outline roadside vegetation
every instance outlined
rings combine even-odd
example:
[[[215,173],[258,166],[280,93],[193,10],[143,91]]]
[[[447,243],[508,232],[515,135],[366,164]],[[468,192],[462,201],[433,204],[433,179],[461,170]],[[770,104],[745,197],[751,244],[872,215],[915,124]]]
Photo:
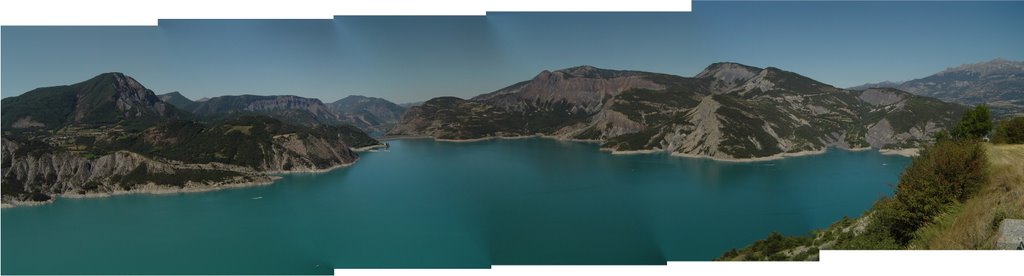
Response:
[[[1024,218],[1024,144],[1024,118],[1007,119],[993,126],[987,107],[978,106],[967,111],[957,125],[948,132],[937,133],[935,143],[926,146],[903,172],[892,196],[882,198],[860,217],[854,219],[844,218],[825,229],[814,231],[807,236],[788,237],[773,233],[747,247],[726,252],[716,260],[738,261],[817,260],[819,249],[861,250],[924,249],[992,249],[996,242],[999,223],[1006,218]],[[984,138],[991,133],[993,143],[984,143]]]

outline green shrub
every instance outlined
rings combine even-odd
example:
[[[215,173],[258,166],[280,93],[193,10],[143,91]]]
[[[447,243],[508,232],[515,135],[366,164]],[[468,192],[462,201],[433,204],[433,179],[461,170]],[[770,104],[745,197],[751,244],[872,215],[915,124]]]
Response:
[[[1017,117],[1003,120],[997,125],[992,138],[992,143],[1011,144],[1024,144],[1024,117]]]
[[[868,225],[864,232],[857,235],[849,232],[845,233],[838,239],[836,245],[832,248],[840,250],[895,250],[904,248],[890,235],[889,230],[880,224],[872,224]]]
[[[952,130],[951,134],[954,139],[977,139],[987,136],[992,129],[992,123],[989,110],[986,105],[976,105],[973,109],[969,109],[965,112],[960,121]]]
[[[740,255],[746,256],[745,260],[759,260],[778,261],[791,259],[783,251],[801,246],[809,246],[812,242],[813,238],[809,236],[785,236],[777,232],[772,232],[764,239],[756,241],[751,245],[739,250],[733,249],[720,256],[717,260],[730,260]]]
[[[891,236],[898,244],[905,245],[913,238],[914,232],[953,203],[962,202],[976,193],[982,184],[988,182],[987,161],[982,144],[968,141],[957,141],[945,140],[925,148],[920,156],[914,158],[911,164],[906,168],[901,176],[892,200],[876,205],[877,223],[888,229]]]

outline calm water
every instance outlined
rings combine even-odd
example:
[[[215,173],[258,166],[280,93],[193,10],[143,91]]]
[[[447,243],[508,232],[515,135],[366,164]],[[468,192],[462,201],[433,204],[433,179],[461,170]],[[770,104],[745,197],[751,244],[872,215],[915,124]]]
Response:
[[[357,165],[321,174],[288,175],[274,185],[194,194],[121,196],[98,199],[61,199],[50,205],[2,210],[2,273],[202,274],[328,274],[333,267],[486,267],[501,264],[658,264],[678,260],[709,260],[734,247],[741,247],[774,231],[796,235],[825,226],[845,215],[856,216],[882,195],[889,194],[908,158],[881,155],[873,151],[851,152],[836,150],[820,155],[754,163],[731,163],[656,155],[611,155],[597,150],[597,145],[540,139],[525,139],[443,144],[429,140],[391,141],[390,152],[364,153]]]

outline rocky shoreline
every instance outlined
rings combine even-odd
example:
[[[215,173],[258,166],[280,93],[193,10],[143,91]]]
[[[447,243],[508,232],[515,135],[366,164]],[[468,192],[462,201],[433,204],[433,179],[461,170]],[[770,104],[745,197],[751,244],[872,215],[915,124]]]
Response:
[[[387,146],[383,144],[378,144],[374,145],[356,148],[350,148],[352,151],[357,152],[365,152],[370,151],[381,148],[385,148]]]
[[[448,139],[436,138],[429,136],[398,136],[381,138],[381,140],[426,139],[432,139],[439,142],[464,143],[478,142],[498,139],[509,140],[535,138],[553,139],[559,141],[590,143],[601,143],[601,140],[586,140],[566,138],[558,136],[537,134],[533,135],[509,136],[495,136],[467,139]],[[668,154],[675,157],[694,158],[702,158],[725,162],[756,162],[778,160],[790,157],[797,157],[821,154],[824,154],[828,148],[817,150],[810,150],[795,152],[782,153],[769,156],[749,158],[729,158],[717,157],[679,153],[673,152]],[[660,149],[653,149],[621,151],[608,148],[600,148],[599,150],[615,155],[653,154],[667,153],[667,151]],[[920,149],[914,148],[909,149],[877,149],[879,153],[887,155],[898,155],[908,157],[912,157],[917,156]],[[870,150],[875,149],[871,147],[862,147],[860,148],[838,148],[844,150],[854,152]]]
[[[898,155],[908,157],[914,157],[919,155],[921,149],[919,148],[909,148],[907,149],[882,149],[878,151],[882,154],[889,155]]]
[[[407,135],[383,137],[379,140],[382,141],[405,140],[410,139],[431,139],[438,142],[463,143],[479,142],[493,140],[511,140],[535,138],[552,139],[552,140],[572,142],[589,143],[601,143],[601,140],[593,140],[569,138],[558,136],[539,134],[535,134],[533,135],[505,136],[491,136],[479,138],[463,139],[457,139],[437,138],[425,135]]]
[[[260,179],[250,181],[234,182],[240,178],[234,178],[229,180],[207,183],[202,183],[190,182],[183,187],[178,187],[162,185],[156,185],[152,183],[136,187],[136,189],[128,190],[116,190],[108,192],[89,192],[82,194],[57,194],[52,196],[49,200],[43,201],[31,201],[13,200],[0,204],[0,208],[8,208],[36,206],[52,203],[58,198],[82,199],[85,198],[102,198],[114,196],[138,194],[155,195],[167,195],[204,192],[269,185],[273,184],[279,179],[281,174],[325,173],[336,169],[348,167],[356,163],[355,162],[342,164],[322,169],[304,169],[281,171],[263,171]]]

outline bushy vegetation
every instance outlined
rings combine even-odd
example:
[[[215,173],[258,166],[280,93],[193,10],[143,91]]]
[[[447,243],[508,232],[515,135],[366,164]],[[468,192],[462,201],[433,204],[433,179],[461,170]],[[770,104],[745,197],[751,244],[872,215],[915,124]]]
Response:
[[[971,198],[963,202],[952,205],[915,233],[915,237],[907,247],[913,249],[940,249],[953,250],[976,249],[992,249],[998,237],[998,227],[1005,218],[1024,218],[1024,162],[1024,145],[987,145],[987,151],[990,164],[990,175],[989,182],[981,187],[980,191]]]
[[[1016,117],[1005,119],[999,122],[994,131],[992,139],[992,143],[1005,144],[1024,144],[1024,117]]]
[[[905,248],[915,238],[922,227],[934,221],[937,217],[977,194],[981,187],[989,181],[988,161],[984,145],[980,143],[978,139],[985,136],[991,128],[989,113],[985,106],[981,105],[967,111],[949,136],[945,137],[941,134],[935,144],[925,147],[921,152],[902,173],[893,196],[879,201],[868,212],[872,215],[870,223],[862,234],[848,240],[838,242],[836,248],[845,249],[884,249]]]
[[[2,125],[5,130],[11,130],[14,122],[26,116],[30,116],[32,120],[44,124],[45,128],[53,129],[63,125],[68,116],[73,112],[77,96],[75,92],[69,87],[65,86],[39,88],[28,92],[22,95],[15,97],[4,98],[0,104],[3,106],[2,111]]]
[[[231,171],[219,170],[183,169],[175,169],[172,173],[156,172],[150,172],[147,165],[144,164],[137,167],[125,175],[119,177],[116,182],[125,190],[130,190],[135,185],[148,183],[152,182],[158,185],[165,185],[179,187],[184,187],[186,183],[190,181],[201,182],[212,182],[221,181],[243,175],[240,173]],[[88,184],[84,188],[89,189]]]
[[[234,119],[220,122],[211,126],[193,121],[172,121],[158,125],[141,133],[134,134],[107,144],[98,145],[99,148],[110,151],[127,150],[150,156],[182,161],[190,163],[203,163],[216,162],[239,165],[256,168],[270,157],[274,136],[279,135],[296,135],[300,138],[311,136],[329,139],[339,139],[352,147],[362,147],[379,143],[360,130],[347,126],[327,126],[305,127],[288,124],[272,118],[261,116],[243,116]]]
[[[583,110],[575,108],[574,104],[564,100],[549,102],[542,102],[538,99],[531,104],[524,108],[521,112],[513,113],[514,118],[519,118],[523,123],[523,127],[526,133],[546,133],[553,132],[566,125],[584,121],[590,114]]]
[[[988,107],[985,105],[978,105],[971,109],[967,109],[958,124],[954,126],[950,133],[953,139],[963,140],[970,139],[978,139],[984,137],[990,133],[993,126]]]
[[[802,236],[785,236],[777,232],[771,232],[765,239],[756,241],[750,246],[744,249],[744,260],[756,260],[779,261],[792,259],[787,253],[793,253],[800,254],[795,252],[784,252],[790,250],[802,245],[810,243],[812,237]],[[732,249],[721,256],[719,259],[726,260],[730,260],[739,256],[740,252],[735,249]],[[800,253],[809,253],[811,252],[805,251]]]
[[[662,129],[654,127],[651,127],[638,132],[619,135],[608,139],[601,147],[604,148],[610,148],[621,151],[628,151],[648,149],[659,146],[657,143],[661,142],[663,136]]]
[[[987,107],[978,106],[966,112],[951,134],[939,134],[938,140],[933,144],[925,147],[921,152],[902,173],[893,196],[880,199],[859,219],[862,224],[858,227],[846,219],[810,236],[787,240],[774,233],[746,248],[728,252],[719,259],[766,260],[775,260],[764,253],[770,253],[774,247],[767,246],[784,245],[787,250],[802,246],[818,247],[822,244],[829,243],[829,248],[851,250],[884,250],[913,248],[962,249],[976,249],[983,246],[984,242],[991,237],[991,230],[980,236],[989,237],[968,242],[949,242],[949,240],[964,241],[965,237],[949,238],[950,228],[962,232],[978,231],[962,229],[994,229],[994,226],[972,227],[981,224],[995,224],[998,218],[993,216],[994,210],[980,206],[1001,206],[1003,200],[986,200],[982,203],[971,199],[979,194],[985,194],[987,198],[1004,198],[997,195],[1012,190],[1009,186],[999,191],[982,192],[984,187],[992,190],[989,159],[985,145],[978,139],[988,134],[991,126]],[[999,207],[1001,213],[1024,213],[1024,205],[1016,208]],[[944,238],[946,242],[938,247],[929,246]],[[973,210],[971,216],[966,216],[967,209]],[[794,260],[803,260],[797,256],[790,256]],[[1015,174],[1001,173],[1001,177]],[[1001,160],[1005,162],[1020,162]]]
[[[616,96],[612,104],[611,109],[626,115],[630,120],[650,125],[664,123],[672,119],[672,114],[664,111],[685,107],[687,108],[696,106],[700,102],[697,98],[699,95],[683,87],[671,86],[667,89],[659,90],[639,89],[627,90]]]
[[[452,97],[439,97],[427,101],[422,105],[409,110],[417,116],[421,116],[427,120],[436,120],[441,122],[441,128],[445,129],[446,133],[436,138],[449,139],[473,139],[493,136],[499,133],[510,135],[518,135],[529,134],[524,128],[525,122],[520,114],[512,114],[502,109],[489,104]]]
[[[2,126],[8,130],[18,120],[30,117],[34,121],[44,124],[44,129],[58,129],[66,125],[73,124],[98,126],[103,125],[121,124],[134,129],[140,129],[167,118],[181,118],[190,117],[185,113],[172,106],[167,106],[164,114],[158,114],[153,110],[136,110],[142,112],[141,116],[127,116],[116,107],[116,95],[118,91],[115,85],[117,77],[125,77],[116,73],[105,73],[88,80],[70,85],[38,88],[15,97],[6,98],[2,100]],[[150,100],[157,101],[155,95],[149,94]]]
[[[901,132],[905,132],[915,127],[924,127],[923,124],[930,121],[943,123],[942,127],[948,128],[954,126],[956,116],[960,115],[964,111],[964,107],[958,104],[948,103],[925,97],[912,95],[906,95],[907,99],[904,103],[904,108],[898,111],[889,113],[881,112],[891,125],[895,131]],[[950,112],[954,116],[947,116]],[[943,118],[950,118],[945,122]]]
[[[875,222],[888,229],[891,237],[901,245],[906,245],[914,236],[915,231],[952,205],[967,200],[977,192],[983,183],[988,181],[987,161],[984,147],[975,141],[953,140],[945,140],[928,147],[906,168],[901,176],[892,200],[877,206]]]

